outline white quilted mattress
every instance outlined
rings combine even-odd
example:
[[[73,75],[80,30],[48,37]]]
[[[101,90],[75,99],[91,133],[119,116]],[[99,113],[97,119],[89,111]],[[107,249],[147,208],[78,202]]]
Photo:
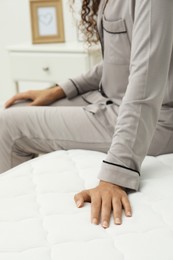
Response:
[[[90,223],[90,205],[86,203],[85,207],[80,209],[76,208],[73,198],[74,194],[84,189],[90,188],[94,186],[98,183],[97,176],[101,162],[105,158],[105,154],[91,151],[72,150],[68,151],[60,151],[45,155],[19,166],[5,173],[0,175],[0,260],[118,260],[173,260],[173,154],[160,156],[156,158],[152,157],[146,157],[142,168],[141,185],[140,192],[133,193],[129,195],[133,210],[133,218],[127,218],[123,217],[123,224],[119,226],[114,225],[112,218],[110,228],[104,229],[99,225],[97,226]]]

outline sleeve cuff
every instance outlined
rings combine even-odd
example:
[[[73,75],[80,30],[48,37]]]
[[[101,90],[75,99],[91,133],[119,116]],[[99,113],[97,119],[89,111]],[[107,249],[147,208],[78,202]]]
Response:
[[[115,165],[107,164],[103,162],[102,165],[101,170],[98,177],[101,180],[108,182],[113,183],[120,186],[137,191],[139,188],[139,176],[138,172],[133,171],[129,169],[120,167]]]
[[[65,94],[68,99],[71,99],[77,96],[78,94],[79,96],[79,91],[77,87],[73,81],[69,79],[69,80],[63,83],[58,83],[58,84],[63,90]]]

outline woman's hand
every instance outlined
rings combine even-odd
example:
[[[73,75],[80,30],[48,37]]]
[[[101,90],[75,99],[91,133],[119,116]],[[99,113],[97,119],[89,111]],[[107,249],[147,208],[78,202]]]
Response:
[[[7,108],[14,104],[16,101],[27,100],[31,100],[31,103],[28,104],[31,106],[44,106],[49,105],[54,102],[60,99],[65,97],[65,94],[61,87],[57,86],[55,86],[55,87],[47,89],[41,90],[32,90],[21,93],[19,93],[14,96],[5,103],[5,108]]]
[[[125,191],[120,187],[111,183],[100,181],[99,185],[96,188],[82,191],[74,196],[74,199],[76,203],[77,207],[82,207],[84,204],[84,202],[91,202],[91,222],[94,224],[99,224],[101,218],[101,223],[104,228],[108,228],[110,220],[111,212],[113,209],[114,223],[118,225],[122,223],[122,209],[124,209],[126,217],[130,217],[132,214],[132,212],[129,200],[127,195]]]

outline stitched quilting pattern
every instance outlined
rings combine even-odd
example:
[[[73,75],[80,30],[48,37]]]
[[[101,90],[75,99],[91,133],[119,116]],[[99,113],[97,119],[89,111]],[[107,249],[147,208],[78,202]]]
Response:
[[[82,209],[76,208],[73,198],[74,194],[84,189],[95,187],[98,182],[97,176],[102,162],[106,155],[99,152],[79,150],[71,150],[69,151],[59,151],[51,153],[30,161],[10,170],[0,175],[0,259],[5,260],[86,260],[101,260],[105,259],[114,260],[173,260],[173,254],[172,246],[173,240],[173,191],[172,187],[173,181],[173,154],[159,156],[157,157],[146,157],[142,166],[140,191],[129,195],[133,210],[133,217],[129,218],[123,217],[123,224],[119,226],[115,226],[111,217],[110,229],[103,229],[100,225],[96,226],[90,223],[90,206],[88,202]]]

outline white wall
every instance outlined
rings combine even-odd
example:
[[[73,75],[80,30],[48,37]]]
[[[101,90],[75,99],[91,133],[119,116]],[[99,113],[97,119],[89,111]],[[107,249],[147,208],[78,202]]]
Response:
[[[30,17],[29,0],[0,0],[0,103],[4,102],[7,99],[14,94],[14,89],[10,77],[10,69],[8,53],[6,49],[8,45],[23,44],[31,44],[32,40],[31,34]],[[76,29],[72,20],[72,17],[69,8],[68,4],[68,0],[62,0],[63,4],[63,8],[65,29],[65,39],[69,42],[77,40],[77,36]]]

